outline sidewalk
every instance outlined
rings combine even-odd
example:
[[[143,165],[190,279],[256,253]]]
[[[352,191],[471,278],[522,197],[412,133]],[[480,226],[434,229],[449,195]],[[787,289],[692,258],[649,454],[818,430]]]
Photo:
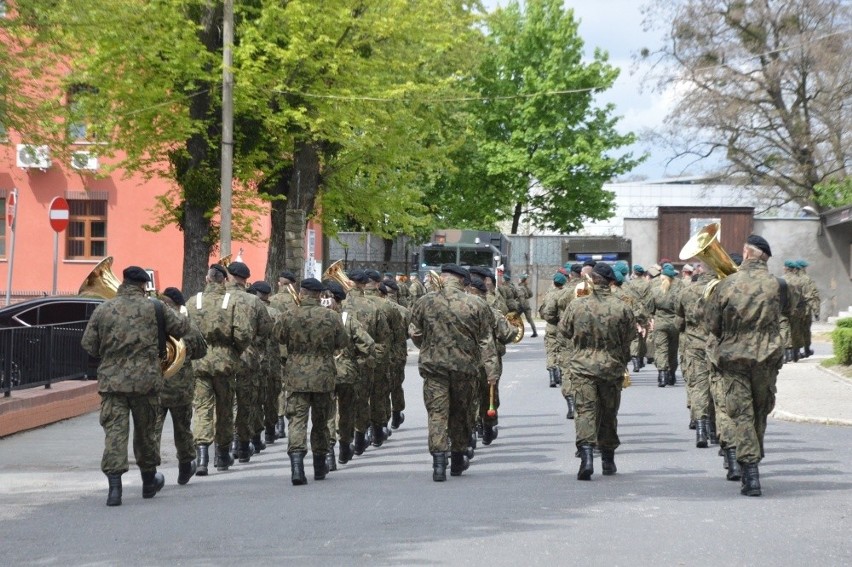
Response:
[[[820,366],[820,362],[829,356],[813,356],[795,363],[785,364],[778,375],[775,411],[769,416],[780,420],[829,425],[852,426],[852,379],[844,377]]]

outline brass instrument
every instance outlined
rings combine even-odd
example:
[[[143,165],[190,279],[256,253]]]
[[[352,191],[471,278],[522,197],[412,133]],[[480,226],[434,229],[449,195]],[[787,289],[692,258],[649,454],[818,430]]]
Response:
[[[78,295],[108,299],[114,298],[121,282],[113,273],[111,269],[113,257],[103,258],[85,279],[78,290]],[[160,360],[164,378],[171,378],[181,369],[186,357],[186,347],[184,341],[171,336],[167,336],[165,357]]]
[[[525,331],[523,320],[520,314],[514,311],[510,311],[512,312],[507,313],[505,317],[509,324],[517,329],[516,336],[512,339],[512,343],[519,343],[523,339]]]
[[[681,260],[687,260],[694,257],[698,258],[716,273],[717,279],[711,282],[705,287],[704,295],[705,299],[710,295],[717,284],[724,278],[738,271],[736,264],[722,247],[717,236],[721,228],[720,223],[712,223],[705,226],[684,245],[679,255]]]
[[[294,284],[287,284],[286,289],[293,299],[294,303],[297,305],[301,305],[301,301],[298,293],[293,285]]]
[[[324,280],[329,279],[335,281],[342,286],[346,293],[348,294],[354,286],[354,284],[346,275],[343,266],[343,260],[339,260],[332,263],[324,272],[321,279]]]
[[[444,285],[443,279],[439,273],[433,270],[428,271],[428,279],[430,291],[439,291],[443,289]]]
[[[593,294],[594,290],[594,284],[591,278],[588,274],[583,274],[581,277],[581,282],[576,285],[575,290],[575,298],[588,296]]]
[[[227,267],[231,262],[232,254],[228,254],[220,259],[217,263],[218,264],[224,266],[222,267]]]

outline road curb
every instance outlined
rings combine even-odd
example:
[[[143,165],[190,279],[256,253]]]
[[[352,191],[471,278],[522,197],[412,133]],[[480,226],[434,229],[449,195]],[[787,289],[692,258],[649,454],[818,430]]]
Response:
[[[852,420],[812,416],[805,416],[788,412],[783,410],[776,409],[768,416],[782,421],[837,426],[848,426],[852,427]]]
[[[0,438],[85,414],[97,410],[100,404],[97,381],[65,381],[52,384],[51,389],[35,388],[14,391],[12,398],[7,398],[0,400]]]

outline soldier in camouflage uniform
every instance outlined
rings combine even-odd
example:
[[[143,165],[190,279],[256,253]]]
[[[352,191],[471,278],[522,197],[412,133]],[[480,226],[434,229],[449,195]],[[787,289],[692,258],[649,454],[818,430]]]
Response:
[[[386,280],[384,283],[388,293],[386,299],[400,314],[400,325],[394,339],[389,358],[388,371],[388,378],[390,385],[390,427],[395,430],[399,428],[404,421],[405,398],[403,386],[405,375],[405,368],[408,353],[407,349],[408,327],[410,320],[410,311],[399,303],[399,293],[401,289],[394,280]]]
[[[191,428],[192,412],[195,384],[195,378],[190,360],[199,360],[206,354],[207,346],[196,325],[190,322],[190,328],[183,338],[186,350],[185,361],[177,374],[164,381],[159,393],[159,406],[155,431],[157,448],[161,447],[162,431],[167,413],[171,413],[175,445],[179,466],[178,485],[185,485],[196,472],[196,451]],[[169,287],[164,290],[161,298],[164,304],[184,318],[188,318],[183,294],[176,287]]]
[[[503,284],[498,287],[497,292],[501,295],[505,302],[509,312],[519,313],[521,310],[517,291],[511,280],[511,276],[509,272],[504,272],[503,277]]]
[[[409,332],[414,344],[420,349],[419,371],[424,380],[424,400],[428,415],[429,449],[433,459],[433,481],[446,481],[446,453],[452,445],[451,464],[451,475],[458,476],[469,466],[465,450],[471,434],[469,412],[476,389],[481,364],[484,366],[489,384],[496,383],[499,376],[497,369],[497,355],[491,330],[492,314],[482,302],[464,293],[464,279],[469,276],[466,270],[454,264],[445,264],[442,268],[443,287],[421,298],[412,310]]]
[[[391,342],[391,333],[385,312],[377,303],[380,299],[374,296],[365,295],[365,290],[370,279],[364,270],[357,269],[349,272],[348,276],[355,286],[349,293],[344,307],[359,321],[374,342],[374,356],[369,359],[360,361],[358,366],[359,378],[355,385],[355,419],[354,454],[361,455],[369,444],[366,435],[371,423],[372,417],[376,414],[376,421],[380,423],[382,414],[374,412],[371,406],[371,394],[374,389],[373,383],[376,379],[376,374],[384,371],[387,364]]]
[[[675,384],[675,374],[677,366],[677,358],[679,334],[677,327],[675,311],[678,301],[679,285],[675,283],[677,273],[671,264],[666,263],[663,267],[659,282],[653,285],[651,291],[650,312],[653,317],[654,325],[655,363],[658,370],[658,387]]]
[[[241,262],[231,262],[227,267],[230,277],[225,289],[231,293],[231,299],[248,312],[253,330],[252,344],[241,355],[241,362],[236,376],[235,387],[236,400],[235,437],[236,448],[232,446],[232,454],[236,452],[236,458],[242,463],[249,463],[252,451],[258,452],[265,448],[260,437],[263,421],[260,414],[262,393],[266,391],[266,379],[261,374],[261,358],[273,330],[273,321],[261,299],[247,292],[247,280],[250,276],[250,271],[247,265]]]
[[[737,272],[722,280],[716,287],[705,308],[708,329],[714,338],[708,346],[708,358],[715,371],[721,376],[727,412],[733,423],[733,436],[726,451],[730,471],[737,463],[742,471],[741,494],[751,496],[761,495],[758,465],[763,456],[763,443],[767,417],[774,407],[776,376],[784,358],[779,328],[779,319],[783,311],[789,311],[783,282],[769,273],[766,263],[772,253],[768,241],[757,235],[750,235],[744,246],[742,264]]]
[[[402,326],[402,317],[398,310],[382,298],[380,290],[381,284],[381,274],[375,270],[365,270],[368,279],[362,291],[365,299],[372,300],[382,314],[388,325],[388,335],[381,341],[385,346],[385,361],[383,365],[376,367],[371,385],[369,398],[370,410],[370,441],[374,447],[380,447],[390,435],[388,424],[391,415],[390,398],[391,383],[388,368],[394,353],[398,353],[398,343],[404,336]]]
[[[190,320],[198,326],[208,346],[207,354],[193,364],[196,379],[194,407],[195,415],[194,435],[197,454],[198,467],[197,476],[207,476],[209,459],[208,450],[210,444],[215,441],[217,447],[216,462],[217,470],[225,471],[234,463],[228,449],[234,434],[233,408],[234,400],[234,379],[240,364],[240,354],[248,348],[253,338],[253,327],[251,315],[225,288],[227,272],[223,266],[214,263],[209,269],[206,278],[207,284],[204,291],[197,294],[190,302],[188,308]]]
[[[355,420],[355,384],[360,378],[358,369],[359,361],[365,362],[373,358],[374,341],[355,318],[344,306],[347,293],[340,284],[333,280],[323,281],[331,297],[324,299],[330,302],[326,306],[340,314],[347,340],[347,346],[335,354],[336,378],[334,396],[335,400],[328,422],[329,437],[331,444],[327,459],[330,471],[335,470],[333,441],[339,437],[339,463],[344,464],[350,461],[354,453],[352,448]]]
[[[293,485],[302,485],[307,483],[304,470],[304,458],[307,452],[307,425],[309,412],[312,422],[310,441],[313,458],[314,480],[323,480],[328,472],[326,458],[330,445],[327,426],[328,416],[331,412],[337,372],[334,359],[335,354],[347,347],[347,339],[341,317],[320,304],[320,295],[324,289],[322,283],[314,278],[307,278],[300,283],[300,306],[278,320],[277,334],[279,341],[287,347],[288,357],[284,373],[290,429],[288,451],[291,463],[291,481]]]
[[[264,444],[273,444],[276,439],[276,428],[278,420],[278,407],[281,390],[281,362],[279,344],[276,337],[271,333],[267,339],[260,354],[261,402],[261,410],[257,415],[261,421],[256,425],[264,430]],[[253,282],[248,291],[252,294],[257,296],[266,308],[270,318],[273,323],[278,320],[280,314],[279,310],[271,306],[269,299],[271,292],[271,286],[265,281]]]
[[[283,316],[287,316],[287,312],[297,306],[296,301],[297,290],[293,287],[296,283],[297,279],[293,272],[285,269],[279,273],[278,284],[278,292],[274,295],[270,297],[270,305],[279,311]],[[276,437],[281,438],[286,437],[286,422],[285,418],[286,410],[286,394],[283,388],[283,375],[280,378],[282,384],[280,391],[278,402],[278,420],[275,429]],[[283,367],[286,363],[287,353],[283,345],[279,345],[280,355],[279,365],[283,374]]]
[[[789,316],[782,314],[779,321],[779,328],[782,342],[785,346],[784,355],[784,362],[796,362],[803,357],[800,349],[804,344],[804,319],[806,315],[807,307],[803,292],[803,282],[798,275],[798,264],[794,261],[788,260],[784,262],[785,267],[784,278],[787,284],[788,299],[791,307]]]
[[[410,283],[408,287],[409,297],[409,308],[413,308],[413,306],[422,296],[426,294],[426,289],[419,277],[417,272],[410,272]]]
[[[807,306],[807,313],[805,317],[804,336],[804,356],[808,357],[814,354],[811,345],[812,340],[811,327],[813,320],[819,321],[820,316],[821,304],[820,296],[818,288],[814,280],[807,274],[806,269],[809,265],[807,261],[800,259],[797,263],[802,281],[802,287],[804,296]]]
[[[602,261],[593,268],[591,276],[594,286],[592,293],[570,304],[559,322],[558,328],[572,344],[572,356],[569,363],[576,398],[577,412],[575,421],[576,443],[580,455],[581,463],[577,476],[578,480],[590,480],[593,473],[593,449],[597,446],[601,451],[603,475],[615,474],[614,452],[620,443],[617,432],[617,415],[626,366],[630,358],[630,344],[636,324],[632,313],[625,303],[611,294],[609,284],[617,279],[612,268]]]
[[[634,299],[642,303],[647,313],[649,311],[650,291],[650,282],[643,267],[637,264],[633,266],[633,272],[634,276],[626,282],[622,287],[626,293],[632,295]],[[631,359],[633,363],[633,373],[639,372],[646,362],[644,362],[647,352],[647,339],[650,327],[650,319],[644,324],[640,323],[641,327],[637,332],[631,344]]]
[[[521,274],[519,284],[515,286],[516,291],[519,299],[519,305],[532,330],[531,338],[535,338],[538,336],[536,324],[533,318],[530,306],[530,300],[534,295],[527,282],[528,278],[528,274]]]
[[[562,293],[567,282],[567,278],[562,272],[557,272],[553,277],[553,286],[548,290],[543,298],[539,307],[539,314],[541,318],[545,320],[547,324],[545,332],[544,343],[546,358],[546,365],[549,375],[549,385],[552,389],[558,386],[557,342],[561,340],[561,334],[558,333],[556,328],[557,318],[556,323],[550,323],[556,316],[556,296]],[[548,312],[552,314],[549,318],[544,316]]]
[[[489,268],[475,266],[470,268],[470,278],[479,278],[483,280],[488,291],[486,297],[486,301],[488,305],[495,308],[506,316],[510,311],[502,295],[497,292],[495,285],[495,278],[493,273]]]
[[[575,287],[568,283],[543,302],[540,314],[552,330],[551,335],[551,344],[553,351],[553,364],[551,378],[551,388],[560,385],[562,396],[566,400],[567,408],[566,419],[575,419],[575,400],[570,372],[568,368],[568,364],[571,357],[571,345],[558,330],[557,326],[568,306],[575,298]],[[577,278],[572,278],[572,283]]]
[[[406,276],[401,273],[397,273],[394,280],[397,285],[397,300],[399,304],[407,309],[410,307],[409,298],[410,294],[409,287]]]
[[[108,479],[109,490],[107,506],[121,505],[122,491],[121,477],[129,468],[127,453],[129,430],[129,418],[132,413],[134,425],[133,446],[136,462],[141,471],[143,498],[152,498],[164,485],[164,476],[155,469],[159,464],[159,450],[156,443],[155,428],[158,405],[158,387],[163,379],[158,344],[161,331],[178,339],[189,331],[189,322],[157,301],[147,299],[144,289],[151,277],[141,268],[132,265],[123,271],[123,283],[119,286],[116,296],[97,307],[90,318],[81,341],[82,347],[92,356],[100,359],[98,370],[98,390],[101,397],[100,421],[105,433],[105,447],[100,467]]]

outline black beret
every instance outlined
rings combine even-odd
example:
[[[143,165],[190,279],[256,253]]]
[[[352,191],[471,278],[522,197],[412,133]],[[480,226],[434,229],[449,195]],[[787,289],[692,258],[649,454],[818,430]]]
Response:
[[[589,266],[593,267],[596,266],[597,262],[591,259],[590,259],[583,262],[583,266]],[[572,268],[573,270],[573,265]]]
[[[325,290],[324,284],[315,278],[307,278],[301,281],[300,287],[305,289],[309,291],[317,292],[321,292]]]
[[[610,281],[615,281],[616,277],[612,268],[610,265],[604,262],[599,262],[593,267],[593,272],[604,278],[605,280]]]
[[[483,278],[489,278],[493,280],[494,277],[490,269],[480,266],[474,266],[469,269],[470,274],[479,276]]]
[[[471,279],[469,285],[469,286],[474,288],[483,293],[487,293],[487,288],[483,280],[477,279]]]
[[[376,270],[365,270],[367,277],[371,280],[375,282],[380,282],[382,279],[382,275]]]
[[[185,299],[182,293],[178,288],[174,287],[167,287],[162,293],[162,295],[169,298],[175,305],[180,306],[185,305]]]
[[[296,281],[296,277],[294,273],[288,270],[282,270],[279,274],[279,278],[284,278],[290,280],[291,282],[295,282]]]
[[[346,292],[342,286],[337,281],[331,280],[324,280],[323,283],[328,291],[332,294],[335,300],[339,303],[346,299]]]
[[[576,263],[571,266],[571,272],[576,273],[577,275],[581,274],[583,266],[578,263]]]
[[[210,267],[211,270],[215,270],[222,274],[223,276],[227,276],[227,271],[224,266],[221,266],[223,265],[216,263],[218,264],[212,264]]]
[[[255,281],[251,286],[251,288],[254,288],[257,292],[268,295],[273,291],[269,283],[264,281]]]
[[[752,234],[747,239],[747,244],[751,245],[759,249],[765,254],[770,257],[772,256],[771,249],[768,242],[762,237],[758,235]]]
[[[129,281],[139,283],[143,283],[152,281],[149,275],[143,268],[136,266],[129,266],[123,270],[123,279]]]
[[[394,280],[390,279],[383,280],[383,284],[394,291],[398,291],[399,290],[399,286],[398,285]]]
[[[365,283],[370,280],[365,271],[360,269],[352,269],[347,275],[351,281],[358,283]]]
[[[250,278],[250,271],[247,265],[241,262],[231,262],[227,267],[227,271],[231,274],[238,277],[243,278]]]
[[[443,264],[441,268],[441,273],[450,273],[461,277],[466,279],[470,279],[470,273],[465,269],[461,267],[456,264]]]
[[[383,282],[379,284],[378,288],[379,292],[383,295],[387,295],[388,293],[388,288]]]

